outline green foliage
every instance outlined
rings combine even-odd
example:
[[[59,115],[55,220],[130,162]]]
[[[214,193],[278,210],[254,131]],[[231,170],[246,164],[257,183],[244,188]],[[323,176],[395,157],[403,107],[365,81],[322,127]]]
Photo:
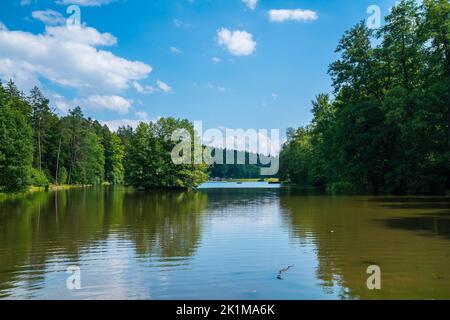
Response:
[[[332,194],[334,195],[343,194],[349,194],[354,193],[356,189],[354,185],[350,182],[340,181],[342,182],[334,182],[327,186],[327,191]]]
[[[47,178],[44,173],[38,170],[39,169],[32,168],[31,171],[31,185],[35,187],[45,187],[49,185],[49,182]]]
[[[58,183],[62,185],[66,184],[67,182],[68,177],[68,173],[65,167],[61,167],[60,169],[59,167],[58,178]]]
[[[90,119],[85,119],[79,107],[70,112],[68,116],[61,119],[50,110],[48,101],[37,87],[33,89],[29,97],[25,97],[17,88],[11,80],[5,88],[0,84],[0,191],[15,192],[27,191],[31,185],[36,186],[47,186],[50,181],[73,184],[102,184],[105,178],[110,178],[112,183],[123,183],[123,170],[122,162],[124,155],[123,146],[119,137]],[[107,169],[109,174],[104,174]],[[107,164],[105,158],[109,159]]]
[[[20,192],[27,191],[30,185],[33,147],[32,142],[32,130],[27,118],[29,107],[16,96],[11,95],[0,86],[0,188],[7,192]]]
[[[125,154],[125,150],[123,145],[118,135],[114,133],[111,133],[107,149],[105,145],[105,174],[106,180],[112,184],[122,184],[124,181],[124,172],[125,170],[123,164]]]
[[[100,138],[96,133],[94,129],[94,123],[89,119],[84,119],[81,109],[78,107],[68,113],[70,114],[62,119],[62,138],[64,142],[64,158],[63,162],[68,169],[68,184],[97,185],[103,183],[104,179],[105,152]]]
[[[427,193],[441,192],[450,185],[450,7],[447,0],[427,0],[419,7],[414,0],[402,0],[386,18],[386,22],[376,35],[380,44],[374,47],[373,34],[362,22],[344,34],[337,48],[340,58],[330,65],[329,72],[332,78],[335,91],[335,101],[329,101],[328,95],[319,95],[313,103],[313,121],[309,127],[289,131],[288,140],[281,153],[281,176],[295,183],[327,187],[331,191],[359,189],[376,192],[397,193]]]
[[[184,128],[194,136],[193,126],[188,120],[160,119],[157,123],[141,124],[135,133],[132,128],[120,128],[117,134],[112,132],[97,121],[85,118],[80,107],[71,110],[67,116],[60,118],[50,110],[48,101],[38,88],[34,88],[28,98],[23,95],[11,80],[4,89],[0,83],[0,190],[9,192],[26,191],[31,185],[40,187],[49,185],[49,180],[62,184],[99,185],[106,181],[112,184],[123,184],[126,177],[126,182],[138,188],[176,188],[189,189],[207,180],[207,166],[190,164],[175,165],[171,158],[171,152],[177,143],[170,140],[173,131]]]
[[[183,129],[190,133],[190,137],[194,137],[194,131],[193,126],[188,120],[178,120],[171,118],[159,119],[156,123],[140,123],[136,130],[132,135],[127,149],[126,182],[131,185],[139,189],[167,188],[186,189],[192,188],[207,180],[207,166],[203,164],[175,164],[171,158],[171,153],[174,149],[181,141],[171,141],[172,134],[177,130]],[[187,146],[193,148],[193,139],[191,139],[191,144]]]

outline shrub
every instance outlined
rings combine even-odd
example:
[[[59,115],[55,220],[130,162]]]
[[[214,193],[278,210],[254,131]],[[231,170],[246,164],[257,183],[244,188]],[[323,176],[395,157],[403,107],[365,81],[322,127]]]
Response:
[[[49,185],[49,182],[45,174],[34,168],[32,168],[31,173],[31,180],[32,186],[39,187],[45,187]]]
[[[350,182],[345,181],[341,181],[339,182],[335,182],[328,185],[327,190],[329,193],[334,194],[354,193],[356,189],[354,184],[353,184]]]
[[[64,167],[60,167],[59,170],[58,175],[58,179],[57,181],[59,185],[62,185],[67,183],[68,174],[66,168]]]

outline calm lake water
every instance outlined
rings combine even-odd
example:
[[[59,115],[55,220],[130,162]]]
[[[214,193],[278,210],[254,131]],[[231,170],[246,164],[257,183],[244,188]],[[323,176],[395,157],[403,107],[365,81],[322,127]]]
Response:
[[[450,299],[450,197],[415,197],[327,196],[310,194],[294,189],[208,189],[193,193],[159,192],[142,193],[112,188],[108,189],[85,189],[33,194],[23,200],[0,202],[0,298],[5,299],[332,299]],[[371,265],[379,265],[382,272],[382,290],[368,291],[366,268]],[[81,269],[81,290],[70,291],[66,288],[67,268],[73,266]],[[278,271],[289,266],[295,266],[282,275],[282,280],[277,279]]]

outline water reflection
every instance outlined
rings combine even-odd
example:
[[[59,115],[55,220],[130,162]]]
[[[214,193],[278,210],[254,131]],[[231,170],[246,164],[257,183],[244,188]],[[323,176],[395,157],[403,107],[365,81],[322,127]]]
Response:
[[[317,271],[317,278],[323,280],[321,284],[326,292],[338,290],[341,298],[352,299],[373,299],[377,298],[390,299],[437,299],[450,298],[450,280],[447,267],[450,263],[450,243],[448,239],[448,210],[442,210],[450,208],[450,198],[415,198],[395,197],[385,198],[363,197],[290,197],[281,197],[281,206],[285,212],[287,222],[291,227],[292,237],[299,239],[300,243],[310,238],[316,245],[319,264]],[[382,270],[382,291],[369,291],[366,286],[366,268],[370,265],[379,265]]]
[[[413,216],[392,218],[380,221],[390,228],[407,230],[421,232],[425,235],[436,235],[445,237],[450,240],[450,198],[409,197],[391,198],[380,198],[371,200],[377,202],[390,209],[408,209],[417,210],[421,211]]]
[[[450,279],[447,273],[450,257],[449,222],[450,198],[440,197],[332,197],[321,195],[315,190],[281,189],[213,189],[190,193],[170,192],[135,192],[122,188],[86,189],[34,194],[23,199],[0,202],[0,298],[96,299],[331,299],[450,298]],[[82,271],[82,291],[68,291],[65,286],[67,266],[79,266]],[[382,291],[371,291],[366,288],[367,266],[380,265],[382,272]],[[295,266],[283,274],[282,280],[276,279],[279,271],[289,266]]]
[[[199,241],[201,232],[199,216],[206,203],[206,196],[198,193],[157,192],[146,194],[110,189],[87,189],[48,193],[38,193],[21,200],[7,201],[0,204],[0,297],[8,297],[12,289],[17,289],[15,293],[26,291],[18,296],[33,297],[34,292],[42,289],[45,284],[45,276],[53,267],[55,272],[64,273],[68,265],[79,265],[89,260],[93,256],[108,255],[111,245],[116,246],[124,245],[126,249],[134,248],[137,257],[158,256],[160,261],[169,258],[178,257],[180,261],[193,255]],[[121,248],[116,248],[113,253],[116,258]]]

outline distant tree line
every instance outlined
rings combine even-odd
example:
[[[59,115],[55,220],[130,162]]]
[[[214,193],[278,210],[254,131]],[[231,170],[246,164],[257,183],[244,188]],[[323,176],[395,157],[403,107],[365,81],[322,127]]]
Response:
[[[439,192],[450,188],[450,5],[448,0],[424,0],[420,6],[413,0],[401,0],[385,19],[385,25],[378,30],[369,30],[363,21],[344,34],[336,50],[341,57],[328,68],[335,89],[333,99],[327,94],[320,94],[312,104],[313,119],[311,124],[305,127],[288,130],[288,140],[280,154],[281,178],[304,186],[326,186],[333,190],[342,189],[353,189],[391,193],[422,193]]]
[[[193,125],[186,120],[162,119],[155,123],[141,123],[135,131],[130,127],[120,128],[117,133],[110,131],[108,127],[90,118],[85,118],[80,107],[71,110],[66,116],[60,117],[50,108],[48,100],[36,86],[27,97],[21,92],[11,80],[4,86],[0,81],[0,192],[21,192],[29,190],[31,186],[44,187],[50,184],[89,185],[99,185],[105,182],[112,184],[125,184],[144,189],[155,188],[192,188],[207,179],[207,166],[199,165],[174,165],[169,154],[176,144],[170,140],[172,131],[178,129],[186,129],[193,132]]]
[[[240,151],[223,149],[216,149],[213,153],[213,157],[215,154],[215,152],[222,152],[223,158],[224,159],[223,164],[215,164],[211,166],[210,171],[210,176],[214,178],[227,179],[261,179],[268,177],[261,175],[261,168],[268,166],[261,163],[265,163],[267,159],[261,160],[261,155],[256,154],[245,151]],[[233,160],[234,159],[233,164],[226,164],[226,160],[229,154]],[[238,163],[238,159],[245,160]],[[245,162],[245,165],[240,163]]]

